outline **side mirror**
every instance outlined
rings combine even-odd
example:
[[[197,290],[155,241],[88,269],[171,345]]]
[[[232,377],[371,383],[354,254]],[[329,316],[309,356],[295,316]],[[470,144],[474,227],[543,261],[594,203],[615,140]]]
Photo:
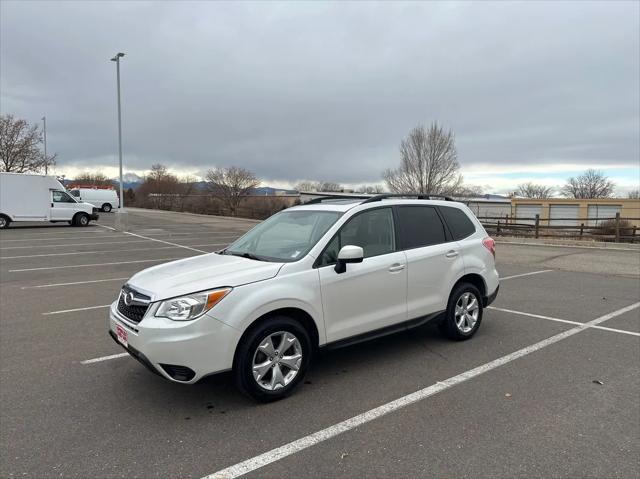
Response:
[[[363,248],[358,246],[350,245],[346,245],[342,247],[338,254],[338,258],[334,270],[339,274],[346,272],[346,263],[362,263],[364,255]]]

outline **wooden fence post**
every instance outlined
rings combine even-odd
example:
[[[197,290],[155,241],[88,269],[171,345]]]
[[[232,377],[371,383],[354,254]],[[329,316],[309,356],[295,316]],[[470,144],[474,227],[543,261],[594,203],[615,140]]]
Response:
[[[540,219],[539,214],[536,214],[535,217],[535,238],[537,239],[539,236],[539,223]]]
[[[584,227],[584,223],[581,223],[580,227],[579,238],[582,239],[583,235]]]
[[[497,221],[496,230],[496,236],[499,236],[500,234],[500,220]]]
[[[618,243],[620,242],[620,212],[616,212],[615,223],[615,242]]]
[[[631,243],[633,243],[635,242],[635,238],[637,227],[635,224],[633,227],[631,238]]]

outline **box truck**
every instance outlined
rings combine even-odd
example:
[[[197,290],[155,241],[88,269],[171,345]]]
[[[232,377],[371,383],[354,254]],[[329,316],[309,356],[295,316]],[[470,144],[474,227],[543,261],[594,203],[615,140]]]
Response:
[[[87,226],[91,220],[97,220],[98,216],[91,204],[76,201],[65,189],[61,183],[53,176],[0,172],[0,229],[7,228],[11,222],[66,222],[74,226]]]
[[[71,185],[69,188],[69,193],[79,201],[85,202],[90,204],[104,212],[110,212],[115,208],[119,208],[119,198],[114,188],[109,186],[81,186]]]

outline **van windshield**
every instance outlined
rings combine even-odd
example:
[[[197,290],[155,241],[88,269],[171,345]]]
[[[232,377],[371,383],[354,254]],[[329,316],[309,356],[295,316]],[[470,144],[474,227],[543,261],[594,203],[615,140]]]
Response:
[[[72,190],[69,192],[72,196],[76,197],[80,197],[80,194],[78,190]]]
[[[294,210],[281,212],[271,217],[251,230],[228,247],[222,253],[250,258],[263,261],[286,262],[294,262],[305,256],[308,252],[337,220],[343,212],[328,211]]]

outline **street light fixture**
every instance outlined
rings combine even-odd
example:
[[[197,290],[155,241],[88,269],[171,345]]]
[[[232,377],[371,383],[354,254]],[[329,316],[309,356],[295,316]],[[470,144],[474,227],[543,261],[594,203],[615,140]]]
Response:
[[[125,53],[119,52],[112,58],[110,60],[116,63],[117,71],[117,100],[118,122],[118,137],[119,159],[119,194],[120,192],[118,213],[124,213],[123,177],[122,145],[121,115],[121,104],[120,81],[120,58],[124,57]],[[123,219],[122,217],[118,217],[119,219]]]

